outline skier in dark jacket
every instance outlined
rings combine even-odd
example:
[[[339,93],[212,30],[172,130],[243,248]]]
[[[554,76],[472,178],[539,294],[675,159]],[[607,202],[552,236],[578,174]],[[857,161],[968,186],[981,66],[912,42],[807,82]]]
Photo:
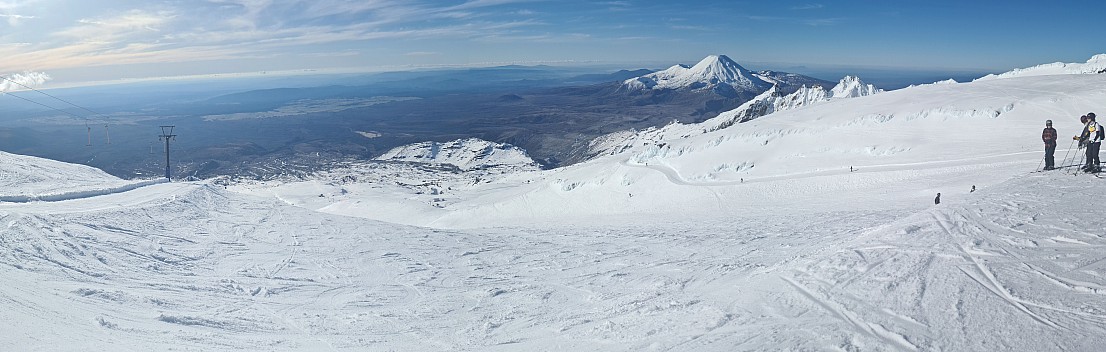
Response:
[[[1096,122],[1096,117],[1094,113],[1087,113],[1087,121],[1080,135],[1075,137],[1079,142],[1081,147],[1086,147],[1086,163],[1082,170],[1088,172],[1100,172],[1101,168],[1099,156],[1099,151],[1101,146],[1101,142],[1106,138],[1106,134],[1101,125]]]
[[[934,200],[935,204],[940,204],[940,193],[937,193],[937,194]]]
[[[1052,170],[1055,168],[1054,161],[1054,153],[1056,149],[1057,131],[1052,126],[1052,120],[1046,120],[1046,126],[1042,133],[1042,139],[1045,145],[1045,165],[1044,170]]]

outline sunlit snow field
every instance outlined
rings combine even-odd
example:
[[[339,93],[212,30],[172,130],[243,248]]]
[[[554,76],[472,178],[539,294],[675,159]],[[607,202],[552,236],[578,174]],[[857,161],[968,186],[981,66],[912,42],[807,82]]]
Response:
[[[219,184],[208,182],[160,183],[66,200],[0,203],[0,274],[8,280],[0,289],[0,340],[18,350],[606,350],[615,351],[866,350],[1097,350],[1106,344],[1106,217],[1101,209],[1106,183],[1095,176],[1065,172],[1031,173],[1039,163],[1043,120],[1052,118],[1061,136],[1060,160],[1082,113],[1106,109],[1106,78],[1101,75],[1057,75],[922,86],[780,112],[722,130],[634,145],[630,150],[563,169],[435,176],[433,185],[410,186],[430,176],[398,166],[319,173],[317,181]],[[79,180],[96,172],[42,161],[43,173]],[[37,173],[3,165],[5,187],[18,187]],[[66,182],[70,190],[111,188]]]

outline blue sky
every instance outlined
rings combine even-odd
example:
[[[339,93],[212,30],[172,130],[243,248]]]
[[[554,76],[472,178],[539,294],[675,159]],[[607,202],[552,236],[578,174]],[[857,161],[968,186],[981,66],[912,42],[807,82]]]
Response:
[[[484,66],[502,64],[606,64],[658,68],[677,63],[692,63],[709,54],[725,54],[742,63],[793,65],[829,65],[1001,71],[1055,61],[1080,62],[1106,50],[1106,2],[1088,1],[636,1],[457,0],[453,1],[331,0],[306,1],[256,0],[102,0],[94,1],[0,0],[0,73],[32,71],[49,73],[56,81],[100,80],[219,73],[341,68],[383,70],[442,65]]]

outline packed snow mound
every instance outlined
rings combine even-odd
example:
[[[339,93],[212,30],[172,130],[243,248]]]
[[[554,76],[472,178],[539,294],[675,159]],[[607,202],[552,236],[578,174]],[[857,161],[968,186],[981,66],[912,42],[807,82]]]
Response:
[[[443,143],[437,142],[422,142],[394,148],[375,159],[381,161],[413,162],[431,164],[446,164],[455,166],[463,170],[469,170],[506,167],[527,170],[535,170],[540,168],[537,162],[528,156],[525,150],[509,144],[492,142],[475,138],[468,138]]]
[[[712,55],[706,57],[694,66],[676,65],[664,70],[624,81],[623,87],[632,90],[688,89],[710,89],[723,84],[742,90],[759,92],[769,88],[772,84],[767,82],[724,55]]]
[[[95,168],[83,165],[67,163],[35,157],[0,152],[0,202],[23,202],[37,200],[59,200],[96,194],[111,193],[156,182],[157,181],[133,181],[120,179]]]
[[[1006,78],[1051,75],[1067,75],[1090,74],[1098,74],[1106,72],[1106,54],[1099,54],[1092,57],[1085,63],[1066,63],[1058,62],[1026,68],[1021,68],[997,75],[992,74],[976,79],[976,81],[983,81]]]

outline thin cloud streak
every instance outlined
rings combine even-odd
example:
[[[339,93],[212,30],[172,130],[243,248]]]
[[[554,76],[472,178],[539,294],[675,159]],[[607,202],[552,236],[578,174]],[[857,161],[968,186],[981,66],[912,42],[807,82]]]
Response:
[[[847,19],[844,18],[818,18],[814,19],[793,17],[771,16],[767,16],[750,15],[745,17],[745,18],[756,21],[767,22],[775,22],[797,24],[812,26],[831,26],[839,24]]]
[[[520,29],[546,25],[537,19],[462,21],[486,15],[470,11],[496,6],[526,2],[517,0],[475,0],[453,6],[443,7],[405,1],[305,1],[275,2],[267,0],[208,1],[208,8],[155,10],[134,9],[112,17],[91,17],[76,19],[70,27],[57,30],[36,43],[18,46],[0,45],[0,53],[5,59],[0,65],[0,70],[76,68],[139,63],[166,63],[205,60],[222,60],[269,56],[299,47],[316,46],[338,43],[360,43],[378,40],[419,39],[469,39],[518,35]],[[222,13],[222,21],[210,21],[210,16],[197,16],[205,13]],[[331,17],[361,15],[339,21]]]
[[[803,4],[805,5],[794,6],[789,9],[794,10],[809,10],[820,9],[825,8],[825,6],[821,4]]]

